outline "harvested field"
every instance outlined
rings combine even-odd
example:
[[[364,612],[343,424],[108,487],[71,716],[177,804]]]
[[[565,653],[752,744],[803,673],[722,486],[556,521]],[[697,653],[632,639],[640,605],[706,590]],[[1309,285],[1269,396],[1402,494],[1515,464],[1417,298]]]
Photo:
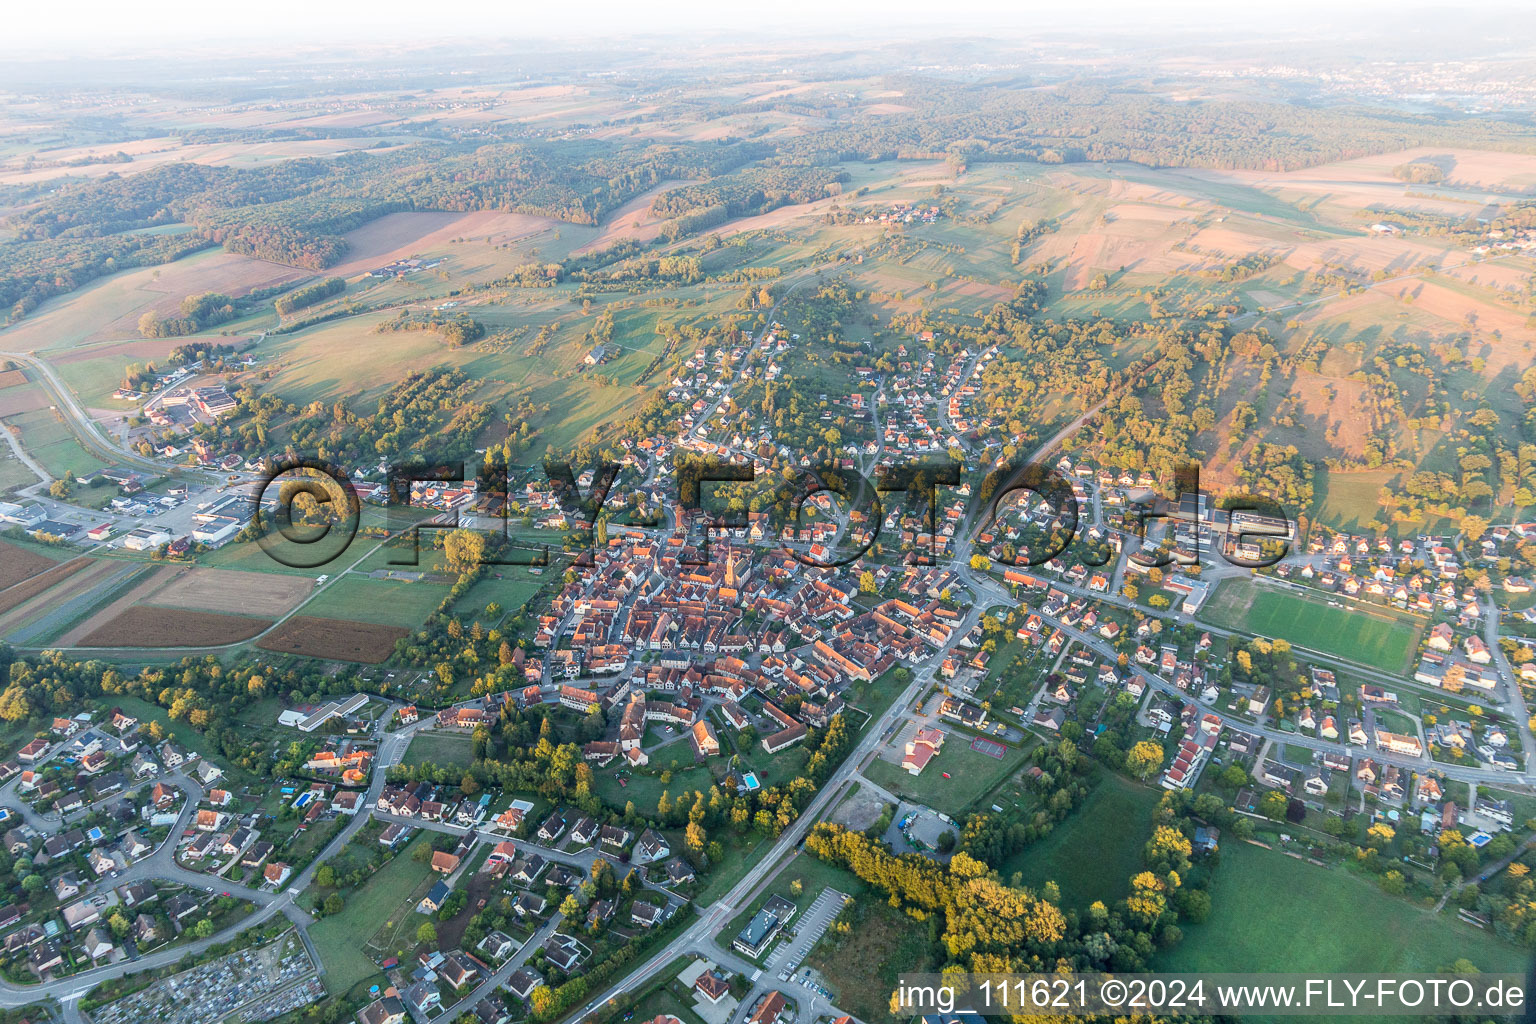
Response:
[[[7,350],[64,350],[88,342],[138,340],[138,319],[151,309],[164,316],[173,313],[185,296],[212,290],[238,296],[255,289],[281,282],[291,282],[312,276],[308,272],[214,249],[210,249],[163,265],[136,268],[100,278],[77,290],[45,302],[34,314],[4,331]]]
[[[650,211],[654,197],[688,183],[682,180],[668,180],[636,197],[618,208],[603,226],[602,234],[574,250],[572,255],[578,255],[610,246],[620,238],[628,237],[643,242],[651,241],[658,235],[665,220]]]
[[[0,540],[0,590],[8,588],[56,565],[56,562],[42,555]]]
[[[1411,294],[1416,308],[1462,326],[1474,326],[1484,331],[1498,331],[1504,335],[1526,335],[1525,317],[1516,311],[1485,302],[1432,282],[1408,281],[1392,287],[1389,292],[1400,299]]]
[[[46,408],[49,404],[48,395],[39,387],[18,387],[6,388],[0,392],[0,417],[9,417]]]
[[[137,606],[129,609],[83,638],[79,645],[85,647],[173,647],[218,646],[247,640],[271,626],[273,620],[194,611]]]
[[[72,561],[64,563],[0,592],[0,616],[4,616],[93,563],[87,558],[79,558]],[[4,630],[7,625],[4,620],[0,618],[0,631]]]
[[[316,587],[308,578],[280,574],[209,568],[194,568],[181,574],[145,598],[145,603],[161,607],[189,609],[235,614],[276,617],[292,609]]]
[[[11,387],[26,383],[27,379],[23,371],[16,369],[0,371],[0,389]]]
[[[410,634],[409,630],[398,627],[308,616],[296,616],[262,639],[256,646],[275,652],[296,654],[325,659],[352,661],[374,664],[381,663],[394,653],[395,641]]]
[[[569,227],[562,222],[539,216],[491,211],[481,211],[465,214],[446,212],[404,212],[388,214],[347,233],[349,259],[327,271],[331,275],[347,278],[398,260],[443,249],[455,238],[491,239],[495,244],[504,244],[548,230]]]
[[[145,600],[176,575],[176,570],[168,566],[151,566],[137,583],[64,634],[59,641],[60,645],[66,647],[78,645],[97,630],[106,626]]]

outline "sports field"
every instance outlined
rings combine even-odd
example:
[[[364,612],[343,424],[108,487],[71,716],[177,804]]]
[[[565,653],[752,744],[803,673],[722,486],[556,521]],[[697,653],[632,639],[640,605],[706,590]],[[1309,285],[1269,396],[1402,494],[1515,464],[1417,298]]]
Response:
[[[1200,613],[1201,618],[1221,627],[1275,639],[1284,639],[1295,646],[1375,666],[1386,671],[1400,672],[1406,669],[1423,629],[1414,618],[1388,610],[1256,583],[1248,579],[1238,578],[1224,581]]]

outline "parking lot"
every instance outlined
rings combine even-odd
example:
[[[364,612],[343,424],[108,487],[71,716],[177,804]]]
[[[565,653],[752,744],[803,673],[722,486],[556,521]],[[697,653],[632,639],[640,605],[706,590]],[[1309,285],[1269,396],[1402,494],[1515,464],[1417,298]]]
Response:
[[[780,981],[788,980],[799,971],[802,960],[839,914],[847,897],[833,888],[824,888],[806,910],[796,916],[787,930],[788,936],[771,951],[764,963],[765,972],[778,977]]]
[[[176,493],[141,492],[121,509],[106,508],[94,510],[55,500],[42,493],[20,500],[24,504],[41,504],[53,532],[88,547],[111,547],[120,544],[122,535],[138,526],[156,526],[175,536],[189,536],[201,525],[195,518],[202,508],[211,506],[232,495],[247,495],[253,490],[249,485],[228,489],[209,484],[191,483],[183,494],[180,483],[165,484],[162,490]],[[86,537],[85,531],[105,524],[111,527],[111,538],[98,544]],[[245,516],[249,517],[249,510],[242,510]]]
[[[958,831],[953,823],[944,821],[937,812],[928,807],[903,801],[899,804],[898,812],[884,837],[896,853],[915,852],[946,861],[950,854],[938,852],[938,843],[941,835]]]

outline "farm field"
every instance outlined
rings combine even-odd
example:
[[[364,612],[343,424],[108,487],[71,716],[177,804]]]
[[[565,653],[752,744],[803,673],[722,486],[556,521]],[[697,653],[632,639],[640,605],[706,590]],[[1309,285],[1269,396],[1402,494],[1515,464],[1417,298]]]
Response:
[[[1296,647],[1369,664],[1388,672],[1405,671],[1423,628],[1412,618],[1384,608],[1374,608],[1351,600],[1344,608],[1330,604],[1330,599],[1275,586],[1263,586],[1243,577],[1225,580],[1200,612],[1202,617],[1221,627],[1287,641]]]
[[[76,595],[91,585],[92,581],[111,574],[114,570],[105,561],[78,557],[12,586],[0,592],[0,635],[4,635],[28,619],[48,603],[37,598],[46,593],[50,599],[61,599]]]
[[[211,569],[240,570],[277,576],[294,576],[306,579],[312,587],[314,579],[323,570],[314,568],[290,567],[278,561],[255,541],[232,541],[217,548],[196,555],[197,565]],[[340,557],[360,558],[367,549],[363,545],[369,538],[356,538]]]
[[[1366,472],[1342,473],[1327,471],[1318,473],[1317,490],[1321,498],[1315,520],[1342,530],[1358,530],[1378,516],[1378,498],[1381,488],[1388,485],[1398,473],[1392,470]]]
[[[394,651],[395,641],[409,634],[408,630],[392,626],[309,616],[295,616],[261,639],[256,646],[277,653],[286,653],[318,658],[378,664],[387,659]]]
[[[971,749],[969,735],[958,731],[945,730],[948,734],[942,749],[920,776],[911,776],[896,762],[878,756],[864,771],[869,780],[897,795],[955,816],[962,814],[970,805],[1024,765],[1025,750],[1019,746],[1009,746],[1002,759]],[[952,778],[943,778],[946,771]]]
[[[56,565],[58,561],[0,539],[0,591],[28,579]]]
[[[266,285],[303,279],[307,272],[210,248],[162,266],[135,268],[101,278],[77,290],[46,303],[20,323],[0,332],[1,347],[14,351],[69,350],[87,342],[138,340],[137,321],[149,309],[168,316],[185,296],[213,290],[236,296]]]
[[[40,481],[40,477],[26,464],[16,457],[9,445],[0,446],[0,496],[6,496],[20,489]]]
[[[271,626],[273,620],[188,610],[139,606],[128,609],[79,640],[80,647],[177,647],[222,646],[249,640]]]
[[[87,475],[105,468],[107,464],[83,448],[70,429],[53,410],[43,408],[18,414],[7,419],[5,425],[19,428],[22,447],[55,478],[61,478],[67,473]]]
[[[315,589],[310,581],[271,573],[244,572],[200,567],[182,571],[146,599],[146,603],[162,607],[194,609],[227,613],[277,617],[293,608]]]
[[[1367,880],[1340,868],[1324,868],[1236,840],[1223,841],[1213,889],[1211,917],[1203,924],[1185,926],[1183,943],[1157,956],[1154,969],[1170,971],[1437,972],[1463,956],[1485,972],[1524,972],[1529,964],[1528,954],[1484,931],[1456,922],[1450,912],[1440,915],[1385,896]]]
[[[448,587],[421,581],[376,580],[354,574],[348,574],[321,591],[304,609],[315,616],[359,621],[409,629],[418,627],[434,612],[448,595]]]
[[[71,624],[60,624],[56,642],[63,646],[76,646],[84,638],[140,603],[165,584],[166,580],[176,574],[176,570],[168,566],[139,563],[136,570],[114,586],[96,591],[87,614],[85,609]],[[124,567],[133,570],[133,562]]]
[[[1062,907],[1084,909],[1095,900],[1110,902],[1129,893],[1129,879],[1142,868],[1142,848],[1151,831],[1152,813],[1162,793],[1107,772],[1080,807],[1047,836],[1009,859],[999,869],[1004,878],[1020,871],[1026,885],[1037,887],[1049,879],[1056,882],[1062,892]]]

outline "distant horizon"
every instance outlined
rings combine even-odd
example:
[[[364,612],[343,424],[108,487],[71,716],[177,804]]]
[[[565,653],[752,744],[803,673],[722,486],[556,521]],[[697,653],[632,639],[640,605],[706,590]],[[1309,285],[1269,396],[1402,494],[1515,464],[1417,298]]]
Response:
[[[36,62],[105,56],[171,59],[236,54],[277,57],[295,48],[319,47],[343,52],[384,47],[413,50],[440,45],[502,47],[532,40],[598,49],[645,40],[728,41],[744,47],[771,42],[890,42],[977,38],[993,41],[1054,37],[1090,40],[1097,33],[1121,46],[1129,36],[1162,43],[1184,36],[1194,45],[1213,42],[1212,36],[1243,34],[1333,43],[1343,34],[1361,34],[1384,45],[1422,35],[1424,45],[1476,35],[1503,49],[1517,49],[1521,23],[1536,24],[1536,11],[1511,0],[1499,0],[1468,12],[1433,3],[1409,9],[1380,0],[1342,4],[1307,0],[1274,8],[1234,5],[1211,0],[1176,0],[1152,5],[1125,3],[1083,9],[1029,0],[1022,3],[980,0],[939,10],[912,0],[828,7],[803,0],[789,0],[770,9],[730,9],[694,0],[670,4],[661,11],[605,0],[572,8],[514,11],[479,0],[434,6],[430,12],[398,0],[365,5],[353,2],[314,5],[281,0],[263,6],[257,22],[235,10],[216,10],[184,0],[159,0],[131,7],[98,0],[86,0],[66,8],[30,7],[11,13],[0,51]]]

